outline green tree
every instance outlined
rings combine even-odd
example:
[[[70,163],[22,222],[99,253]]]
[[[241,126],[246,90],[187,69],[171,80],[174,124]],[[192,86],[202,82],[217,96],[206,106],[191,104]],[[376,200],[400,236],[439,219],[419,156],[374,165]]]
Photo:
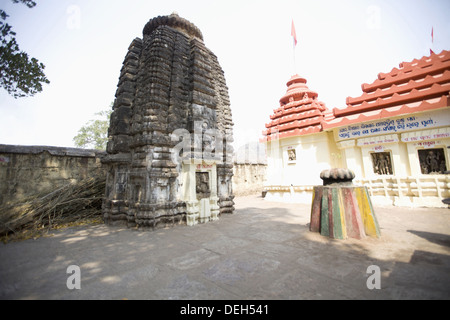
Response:
[[[13,31],[11,26],[5,22],[8,16],[5,11],[0,9],[0,86],[4,88],[7,92],[15,98],[28,96],[32,96],[37,93],[43,91],[42,83],[50,84],[43,71],[46,67],[35,58],[30,58],[27,53],[20,50],[15,38],[16,33]],[[15,4],[21,2],[31,9],[37,4],[31,0],[12,0]]]
[[[100,119],[91,120],[87,123],[79,130],[77,135],[73,139],[74,143],[77,147],[84,148],[92,148],[100,150],[105,150],[108,139],[108,131],[111,113],[112,113],[112,110],[102,111],[94,114],[102,118]]]

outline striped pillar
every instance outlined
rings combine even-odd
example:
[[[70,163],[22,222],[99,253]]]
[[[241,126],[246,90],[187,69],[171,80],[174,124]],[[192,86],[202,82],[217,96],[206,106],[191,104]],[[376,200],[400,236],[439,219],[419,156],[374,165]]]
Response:
[[[380,234],[379,227],[368,192],[367,187],[351,186],[314,186],[311,212],[310,231],[315,232],[320,232],[321,235],[336,239],[343,239],[352,238],[361,239],[367,236],[379,238]]]

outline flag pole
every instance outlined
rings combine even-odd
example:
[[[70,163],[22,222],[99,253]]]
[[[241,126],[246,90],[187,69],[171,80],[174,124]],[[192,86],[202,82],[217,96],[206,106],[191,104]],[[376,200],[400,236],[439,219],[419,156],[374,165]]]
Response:
[[[294,41],[293,50],[293,54],[294,70],[294,75],[297,74],[296,59],[296,46]]]

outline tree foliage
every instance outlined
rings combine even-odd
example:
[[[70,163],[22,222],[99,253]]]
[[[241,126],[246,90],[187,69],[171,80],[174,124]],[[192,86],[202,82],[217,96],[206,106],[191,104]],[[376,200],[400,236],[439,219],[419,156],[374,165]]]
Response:
[[[101,117],[100,119],[91,120],[87,123],[79,130],[77,135],[73,139],[74,143],[77,147],[84,148],[92,148],[100,150],[105,150],[108,139],[108,131],[111,113],[112,113],[112,110],[97,112],[95,115]]]
[[[0,9],[0,86],[4,88],[7,92],[15,98],[28,96],[32,96],[37,93],[42,91],[44,83],[49,84],[50,82],[45,75],[43,71],[45,68],[44,64],[39,62],[36,58],[30,58],[26,52],[21,51],[15,37],[16,33],[12,30],[12,26],[5,22],[8,16],[5,11]],[[35,6],[37,2],[30,0],[11,0],[15,3],[22,3],[31,9]]]

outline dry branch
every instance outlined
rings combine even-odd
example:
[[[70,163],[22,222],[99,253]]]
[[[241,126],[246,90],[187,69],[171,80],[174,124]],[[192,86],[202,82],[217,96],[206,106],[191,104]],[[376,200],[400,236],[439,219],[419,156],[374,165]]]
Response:
[[[55,227],[72,223],[82,220],[101,216],[101,208],[104,195],[105,185],[105,177],[102,175],[97,175],[77,182],[69,184],[59,188],[29,197],[19,203],[15,203],[0,207],[0,236],[4,236],[10,233],[24,232],[22,231],[32,232],[44,229],[48,230]]]

